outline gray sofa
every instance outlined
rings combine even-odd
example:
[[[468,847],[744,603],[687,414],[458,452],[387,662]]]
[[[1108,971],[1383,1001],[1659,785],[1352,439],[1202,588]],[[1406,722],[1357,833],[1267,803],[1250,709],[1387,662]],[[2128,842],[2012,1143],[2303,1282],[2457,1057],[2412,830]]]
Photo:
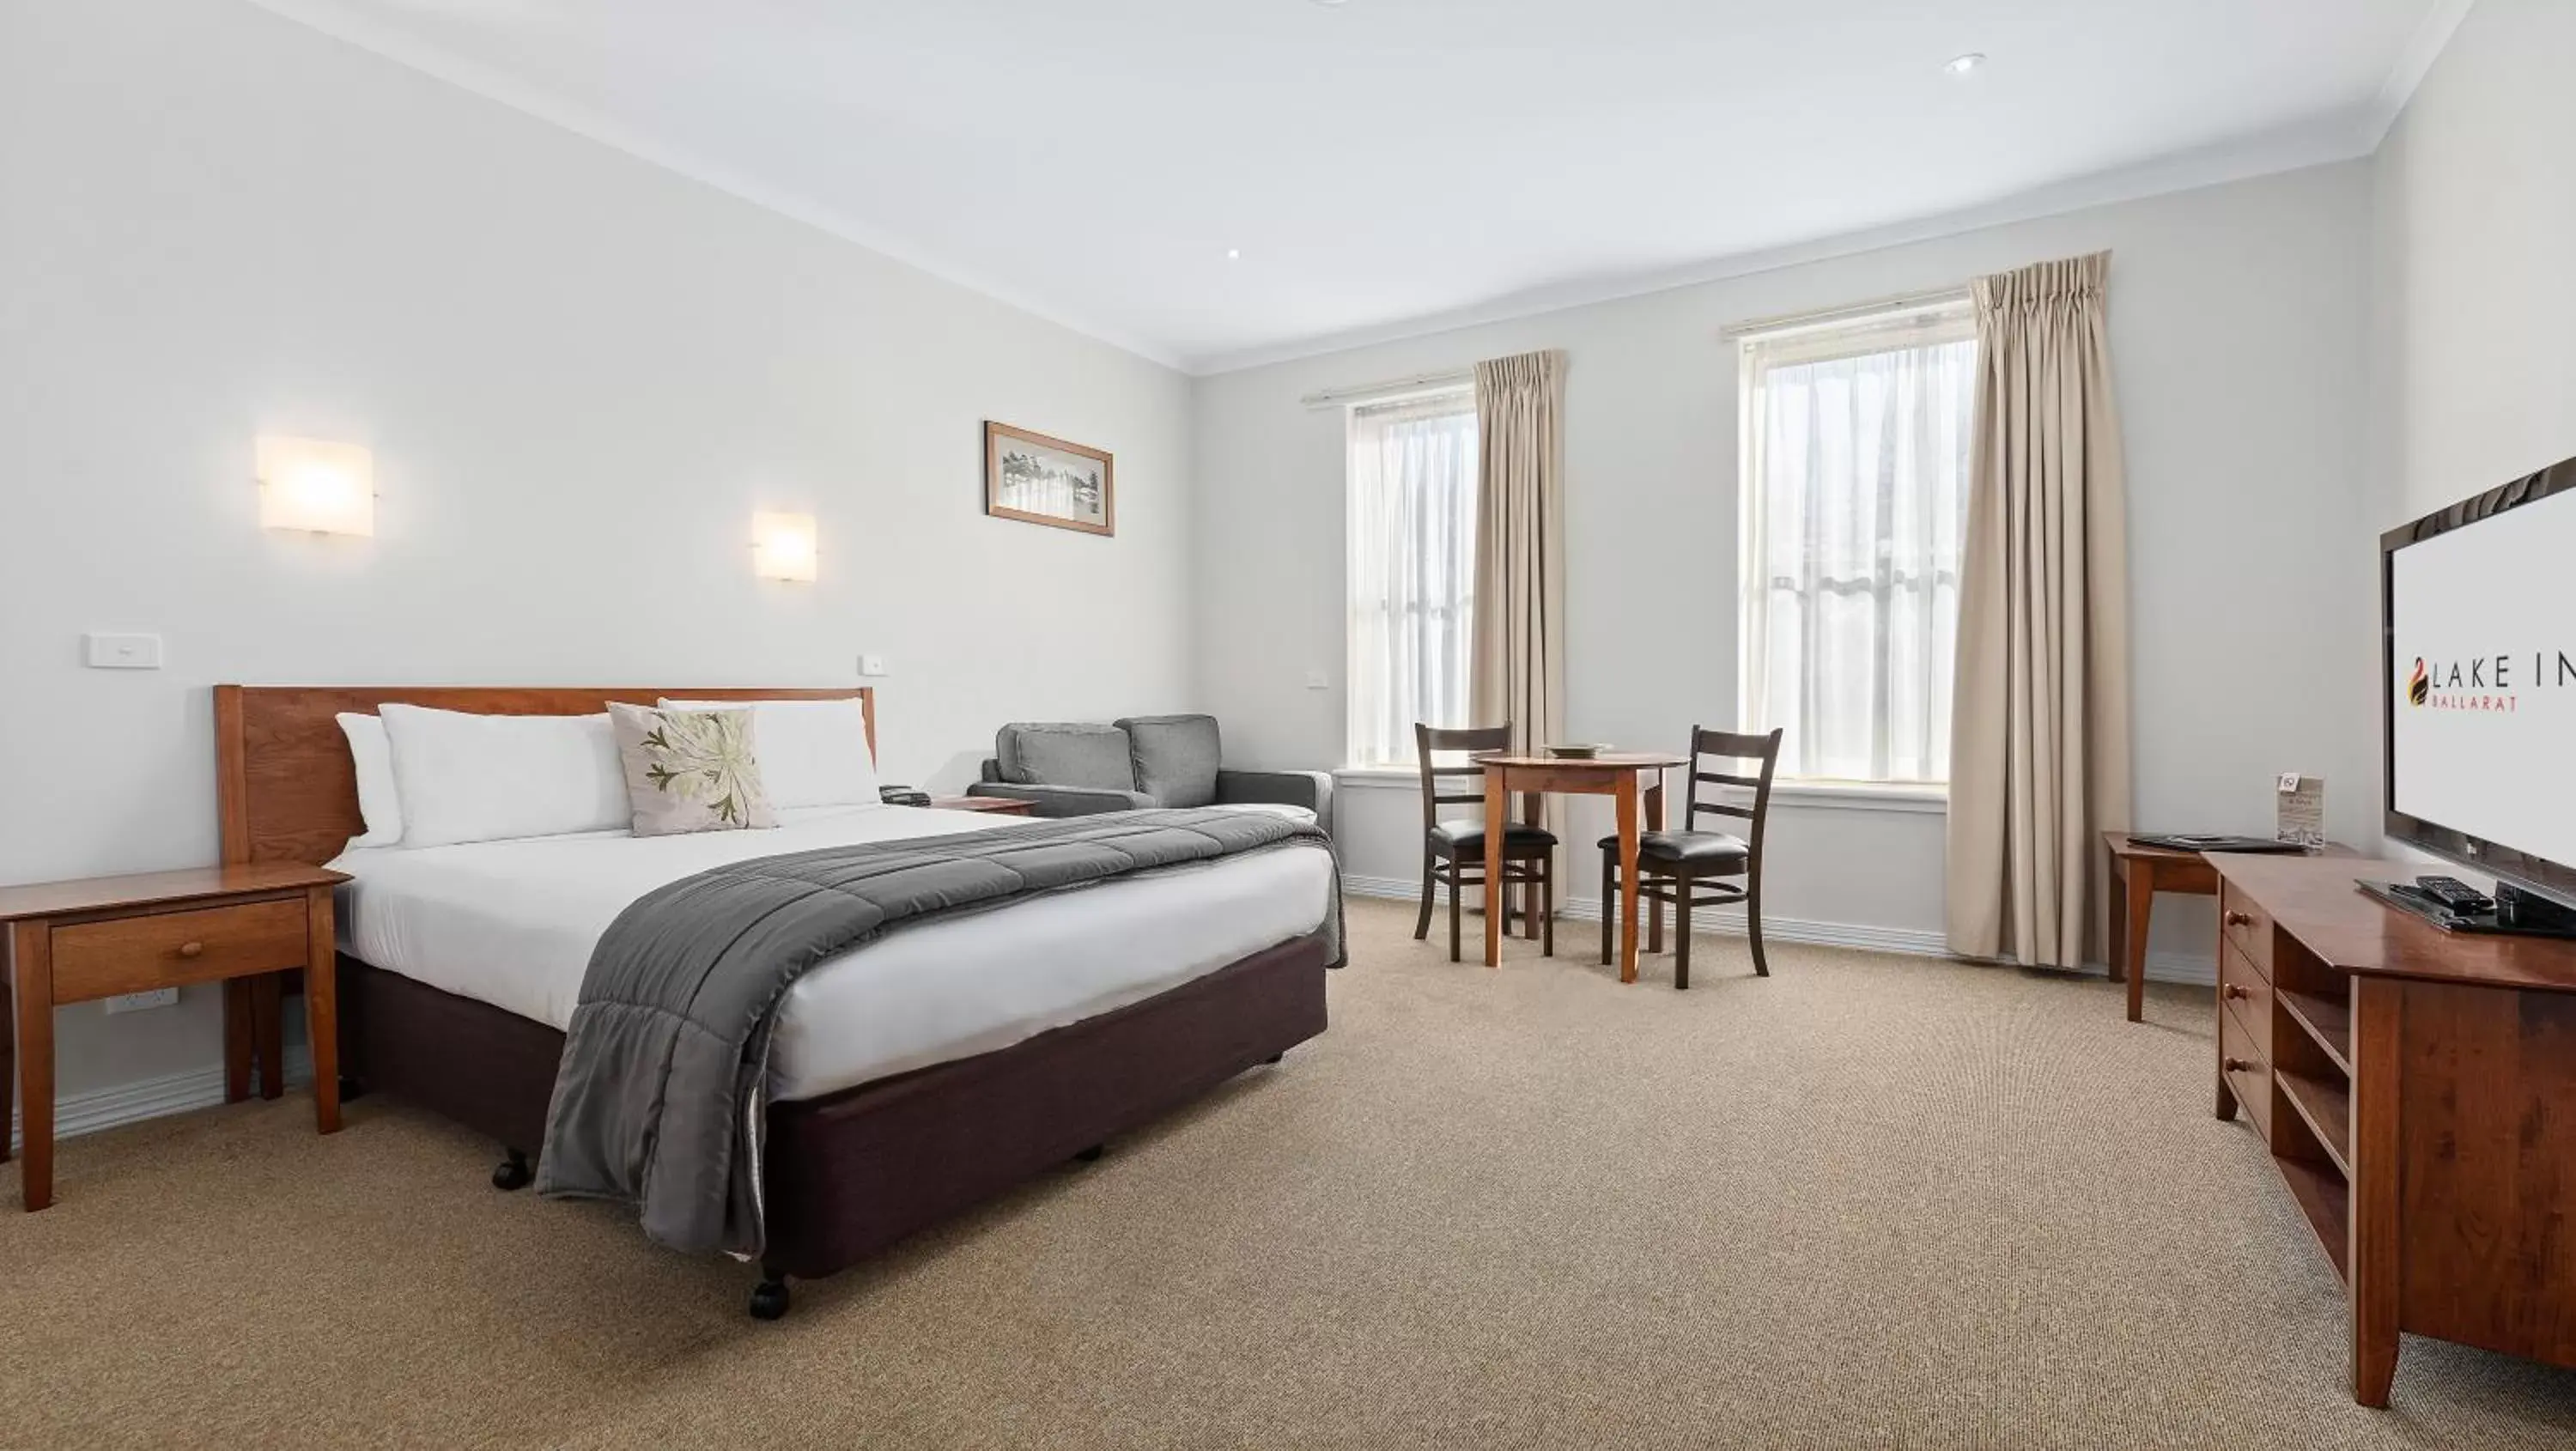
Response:
[[[997,734],[995,757],[983,761],[980,781],[968,787],[968,794],[1031,801],[1038,816],[1059,817],[1121,810],[1225,804],[1286,804],[1308,808],[1328,833],[1332,826],[1332,781],[1329,773],[1231,770],[1222,767],[1218,722],[1210,715],[1169,715],[1125,718],[1109,724],[1017,722],[1003,726]]]

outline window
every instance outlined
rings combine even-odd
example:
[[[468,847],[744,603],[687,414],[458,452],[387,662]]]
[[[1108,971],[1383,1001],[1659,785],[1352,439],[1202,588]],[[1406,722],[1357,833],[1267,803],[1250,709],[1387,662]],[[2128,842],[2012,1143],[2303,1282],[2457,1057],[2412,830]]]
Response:
[[[1884,783],[1945,783],[1977,348],[1972,311],[1961,299],[1749,334],[1741,342],[1742,615],[1740,700],[1747,730],[1784,729],[1780,774],[1789,778]]]
[[[1348,754],[1351,765],[1413,765],[1415,723],[1467,725],[1469,657],[1474,604],[1477,429],[1472,392],[1455,390],[1351,408],[1348,437]]]

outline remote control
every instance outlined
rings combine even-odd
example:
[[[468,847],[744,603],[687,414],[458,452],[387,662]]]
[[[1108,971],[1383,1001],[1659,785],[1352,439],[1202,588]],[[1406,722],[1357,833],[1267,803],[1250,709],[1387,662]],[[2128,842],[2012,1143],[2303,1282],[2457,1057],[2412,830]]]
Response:
[[[2487,896],[2457,879],[2438,875],[2426,875],[2417,877],[2417,886],[2424,895],[2454,914],[2477,915],[2493,910],[2494,904]]]

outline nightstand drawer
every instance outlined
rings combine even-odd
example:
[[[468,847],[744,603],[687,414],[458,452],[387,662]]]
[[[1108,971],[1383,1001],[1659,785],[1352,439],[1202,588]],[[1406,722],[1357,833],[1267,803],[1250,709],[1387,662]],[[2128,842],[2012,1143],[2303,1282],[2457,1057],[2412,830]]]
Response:
[[[303,966],[308,952],[306,903],[301,897],[57,926],[50,933],[55,1002],[62,1003]]]

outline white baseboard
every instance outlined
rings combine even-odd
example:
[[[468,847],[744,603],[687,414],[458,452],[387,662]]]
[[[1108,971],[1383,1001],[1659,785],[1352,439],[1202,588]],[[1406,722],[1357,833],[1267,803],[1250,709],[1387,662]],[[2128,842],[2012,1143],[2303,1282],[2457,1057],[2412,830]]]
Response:
[[[225,1070],[220,1063],[208,1068],[56,1097],[55,1134],[57,1141],[158,1117],[216,1106],[225,1102]],[[310,1083],[310,1058],[302,1046],[289,1046],[285,1054],[285,1084],[293,1089]],[[22,1145],[22,1109],[14,1103],[9,1129],[12,1154]]]
[[[1950,958],[1943,932],[1933,930],[1815,921],[1765,914],[1765,940],[1862,949],[1900,954]],[[2214,961],[2185,954],[2162,953],[2148,957],[2147,979],[2211,986],[2216,982]],[[1412,879],[1343,874],[1344,889],[1356,895],[1418,901],[1420,884]],[[1560,919],[1598,922],[1602,916],[1600,899],[1573,897],[1559,904]],[[1741,909],[1717,909],[1715,931],[1740,937],[1746,933]],[[2105,968],[2095,965],[2084,970],[2093,976],[2108,976]],[[1446,891],[1435,886],[1435,902],[1445,902]]]

